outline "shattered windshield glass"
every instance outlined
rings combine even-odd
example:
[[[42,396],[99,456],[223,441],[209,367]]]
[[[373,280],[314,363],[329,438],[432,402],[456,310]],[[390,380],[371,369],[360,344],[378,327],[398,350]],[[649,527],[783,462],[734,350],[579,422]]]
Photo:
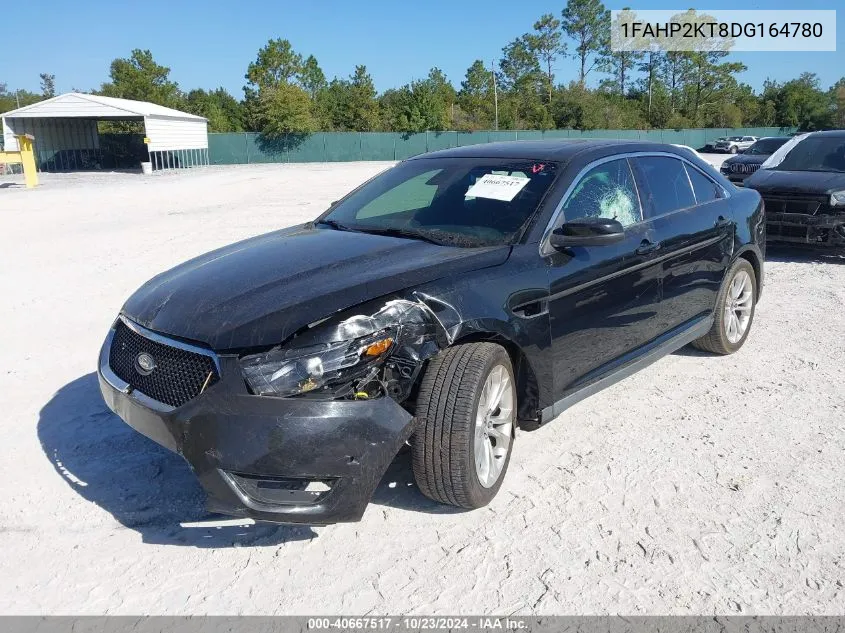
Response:
[[[618,220],[624,227],[640,221],[640,205],[629,164],[626,159],[619,159],[596,166],[581,178],[568,198],[564,206],[565,217],[567,221],[587,217],[598,217]]]
[[[427,241],[452,246],[470,247],[506,244],[516,239],[537,209],[558,173],[558,164],[546,161],[485,158],[433,158],[407,161],[381,174],[341,201],[317,222],[335,229],[366,232]]]

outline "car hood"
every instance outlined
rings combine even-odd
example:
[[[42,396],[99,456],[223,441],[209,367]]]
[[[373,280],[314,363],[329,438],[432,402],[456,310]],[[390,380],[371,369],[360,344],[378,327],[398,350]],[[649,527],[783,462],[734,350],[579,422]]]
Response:
[[[151,279],[129,298],[121,311],[125,316],[151,330],[181,338],[201,342],[219,351],[278,344],[305,325],[362,302],[441,278],[504,263],[510,254],[510,246],[467,248],[443,246],[415,240],[313,227],[311,223],[259,236],[216,250],[186,262]]]
[[[833,192],[845,189],[845,173],[800,171],[785,171],[765,169],[760,169],[746,181],[746,186],[756,189],[761,193],[775,193],[786,194],[790,193],[828,195]]]
[[[761,155],[755,154],[751,155],[747,154],[738,154],[728,159],[723,162],[724,165],[739,164],[762,164],[770,155]]]

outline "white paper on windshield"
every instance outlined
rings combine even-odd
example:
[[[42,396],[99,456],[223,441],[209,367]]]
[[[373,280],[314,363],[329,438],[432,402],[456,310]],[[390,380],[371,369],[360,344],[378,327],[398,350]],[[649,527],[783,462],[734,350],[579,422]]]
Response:
[[[509,202],[530,182],[530,178],[503,175],[489,174],[485,174],[472,185],[466,192],[465,197],[475,197],[486,198]]]

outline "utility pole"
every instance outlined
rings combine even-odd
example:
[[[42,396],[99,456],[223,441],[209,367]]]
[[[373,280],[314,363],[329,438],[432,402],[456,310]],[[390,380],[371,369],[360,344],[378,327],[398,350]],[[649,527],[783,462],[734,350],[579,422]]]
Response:
[[[19,92],[17,88],[15,91],[15,93],[17,108],[20,108]]]
[[[497,85],[495,73],[495,61],[491,61],[491,72],[493,81],[494,93],[494,100],[495,122],[495,130],[499,131],[498,130],[498,108],[497,89]]]

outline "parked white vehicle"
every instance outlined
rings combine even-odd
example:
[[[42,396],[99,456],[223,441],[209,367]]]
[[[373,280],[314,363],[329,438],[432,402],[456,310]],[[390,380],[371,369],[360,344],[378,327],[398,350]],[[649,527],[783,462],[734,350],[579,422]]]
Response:
[[[732,136],[723,140],[719,140],[714,147],[715,151],[720,152],[725,152],[733,154],[744,151],[753,145],[758,139],[758,137],[752,136]]]

